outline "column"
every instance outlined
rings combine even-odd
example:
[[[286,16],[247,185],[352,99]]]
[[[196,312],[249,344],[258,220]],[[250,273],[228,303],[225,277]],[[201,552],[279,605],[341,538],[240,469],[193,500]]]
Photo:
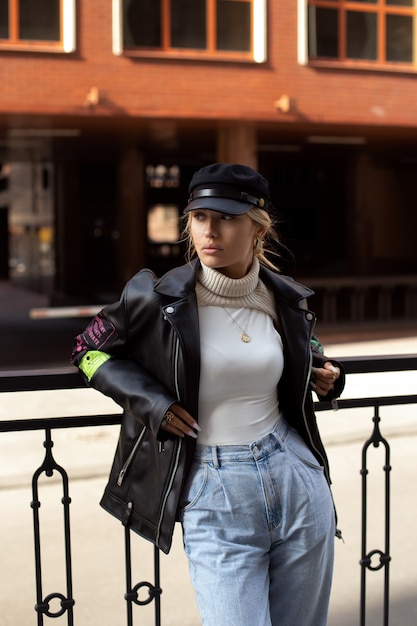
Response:
[[[251,167],[257,169],[258,165],[257,152],[257,137],[255,127],[249,123],[242,124],[230,123],[219,128],[217,138],[217,159],[219,162],[240,163]]]
[[[134,146],[126,146],[122,150],[118,168],[118,225],[120,236],[118,250],[121,283],[123,284],[145,265],[147,240],[146,225],[145,185],[144,158]]]

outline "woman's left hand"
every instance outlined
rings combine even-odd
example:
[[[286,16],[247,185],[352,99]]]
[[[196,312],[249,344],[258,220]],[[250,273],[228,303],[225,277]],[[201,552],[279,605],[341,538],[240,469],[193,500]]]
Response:
[[[323,368],[312,368],[311,383],[312,388],[314,389],[319,396],[326,396],[334,387],[335,381],[340,377],[340,369],[329,361],[324,363]]]

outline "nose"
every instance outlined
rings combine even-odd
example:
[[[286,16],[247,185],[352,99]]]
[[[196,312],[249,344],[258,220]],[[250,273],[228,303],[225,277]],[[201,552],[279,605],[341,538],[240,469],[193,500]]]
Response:
[[[208,238],[215,238],[217,235],[217,231],[216,231],[214,219],[211,217],[206,220],[205,231],[204,235]]]

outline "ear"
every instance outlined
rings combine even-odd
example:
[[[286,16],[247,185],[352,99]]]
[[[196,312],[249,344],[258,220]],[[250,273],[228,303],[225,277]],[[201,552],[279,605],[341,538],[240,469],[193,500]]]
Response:
[[[265,236],[267,231],[267,229],[261,226],[260,226],[255,230],[256,237],[262,240]]]

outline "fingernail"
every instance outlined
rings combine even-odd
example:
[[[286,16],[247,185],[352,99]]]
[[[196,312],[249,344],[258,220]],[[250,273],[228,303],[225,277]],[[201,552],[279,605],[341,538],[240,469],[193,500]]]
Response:
[[[193,425],[193,429],[199,432],[201,431],[201,427],[198,425],[199,424],[195,422]]]
[[[193,431],[188,431],[187,434],[192,437],[196,439],[197,439],[197,433],[196,433]]]

